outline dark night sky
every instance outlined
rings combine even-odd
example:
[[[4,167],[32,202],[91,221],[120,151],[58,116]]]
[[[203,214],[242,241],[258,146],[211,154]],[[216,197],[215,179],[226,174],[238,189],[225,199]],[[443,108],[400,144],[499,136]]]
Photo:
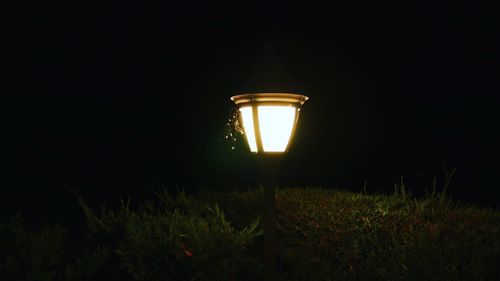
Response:
[[[458,169],[449,193],[462,201],[494,206],[500,202],[499,103],[498,71],[500,43],[494,9],[484,4],[467,3],[382,5],[340,2],[327,7],[308,7],[301,3],[223,5],[208,1],[204,5],[163,1],[155,5],[127,1],[93,4],[89,2],[48,4],[39,2],[11,4],[5,37],[1,109],[2,119],[0,166],[2,214],[11,214],[20,208],[27,212],[36,208],[40,216],[56,216],[77,208],[75,198],[61,186],[68,185],[90,201],[107,202],[130,194],[136,199],[147,195],[154,186],[211,187],[253,185],[256,180],[254,163],[243,145],[233,152],[224,140],[225,124],[233,105],[228,97],[255,88],[298,91],[312,98],[304,105],[294,145],[281,169],[279,182],[293,186],[316,185],[341,187],[359,190],[366,180],[370,191],[390,191],[401,175],[415,194],[430,188],[433,175],[442,176],[442,162]],[[262,55],[263,46],[274,45],[274,62]]]

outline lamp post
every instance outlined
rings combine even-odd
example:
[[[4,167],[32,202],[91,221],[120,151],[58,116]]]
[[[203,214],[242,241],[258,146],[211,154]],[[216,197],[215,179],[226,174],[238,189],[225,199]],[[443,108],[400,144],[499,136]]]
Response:
[[[261,183],[264,189],[264,280],[271,281],[276,280],[276,205],[275,201],[276,175],[282,155],[287,152],[295,132],[301,106],[308,98],[307,96],[289,93],[254,93],[238,95],[230,98],[239,108],[245,136],[251,152],[258,154],[259,167],[261,171]]]

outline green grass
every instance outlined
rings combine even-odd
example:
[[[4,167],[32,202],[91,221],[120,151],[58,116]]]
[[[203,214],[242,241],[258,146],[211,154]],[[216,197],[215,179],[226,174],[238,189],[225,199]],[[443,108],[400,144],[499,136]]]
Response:
[[[279,189],[276,198],[278,213],[278,269],[284,280],[500,280],[500,212],[488,209],[459,205],[448,199],[444,193],[432,192],[428,197],[418,200],[412,197],[401,182],[392,195],[380,195],[319,188]],[[0,223],[0,280],[259,280],[262,273],[261,257],[263,236],[259,224],[262,206],[262,189],[243,191],[221,192],[202,191],[193,197],[181,192],[174,196],[164,191],[157,192],[158,202],[147,202],[133,211],[125,201],[119,210],[103,209],[98,213],[81,201],[82,209],[86,213],[87,225],[77,238],[67,237],[68,230],[55,226],[32,232],[24,230],[18,220],[8,223]]]
[[[287,275],[292,280],[485,280],[494,280],[500,278],[500,272],[496,264],[500,259],[500,213],[489,210],[457,206],[440,196],[432,196],[422,200],[416,200],[407,195],[399,193],[392,196],[357,194],[347,192],[316,189],[284,189],[279,192],[277,199],[279,211],[279,231],[281,238],[280,252]]]

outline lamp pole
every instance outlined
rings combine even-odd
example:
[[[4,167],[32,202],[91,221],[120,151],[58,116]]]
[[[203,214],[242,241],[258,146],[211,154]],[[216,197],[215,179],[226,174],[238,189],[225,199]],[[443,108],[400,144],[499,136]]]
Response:
[[[276,193],[277,175],[282,156],[281,154],[264,154],[258,156],[261,184],[264,190],[264,217],[263,221],[264,235],[264,280],[268,281],[273,280],[277,280],[276,269],[276,251],[277,247],[276,242],[277,231],[276,226],[277,217],[276,210]]]
[[[300,107],[308,98],[307,96],[290,93],[255,93],[253,94],[244,94],[231,97],[231,99],[238,105],[245,135],[251,151],[256,154],[259,165],[261,184],[264,190],[264,280],[269,281],[273,281],[277,280],[276,267],[276,200],[275,196],[277,173],[281,160],[287,151],[294,134],[299,115]]]

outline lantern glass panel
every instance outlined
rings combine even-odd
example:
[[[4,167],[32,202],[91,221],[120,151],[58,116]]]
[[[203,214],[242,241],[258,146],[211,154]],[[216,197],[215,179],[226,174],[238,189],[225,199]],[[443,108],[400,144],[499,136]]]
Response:
[[[261,139],[264,152],[282,152],[286,151],[290,138],[292,134],[295,121],[296,108],[292,106],[280,106],[262,105],[258,107],[258,115]]]
[[[258,151],[257,146],[254,128],[253,116],[252,111],[252,107],[241,107],[240,110],[243,123],[243,127],[245,135],[251,151],[255,153]]]

